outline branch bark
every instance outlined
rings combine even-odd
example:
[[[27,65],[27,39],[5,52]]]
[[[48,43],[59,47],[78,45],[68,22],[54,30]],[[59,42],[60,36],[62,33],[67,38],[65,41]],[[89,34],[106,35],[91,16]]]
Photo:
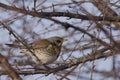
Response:
[[[12,79],[13,80],[22,80],[22,78],[20,78],[20,76],[18,74],[11,66],[8,62],[6,58],[0,54],[0,65],[3,69],[5,73],[9,75]]]
[[[93,19],[97,21],[105,21],[116,22],[120,22],[120,17],[112,17],[102,16],[104,17],[97,16],[87,15],[89,16],[72,13],[66,12],[44,12],[40,11],[42,12],[38,12],[34,10],[32,10],[32,11],[19,8],[18,8],[14,6],[15,7],[7,5],[2,3],[0,3],[0,7],[5,9],[8,10],[15,11],[19,13],[21,13],[25,15],[30,15],[34,17],[46,18],[51,17],[67,17],[80,19],[85,20],[93,20]]]

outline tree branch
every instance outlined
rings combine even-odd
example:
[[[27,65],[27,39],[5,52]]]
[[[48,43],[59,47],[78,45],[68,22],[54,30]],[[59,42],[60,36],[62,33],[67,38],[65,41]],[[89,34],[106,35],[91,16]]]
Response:
[[[0,65],[4,70],[4,72],[8,74],[12,79],[13,80],[22,80],[18,74],[11,66],[8,62],[6,58],[0,54]]]
[[[97,16],[87,15],[89,16],[72,13],[66,12],[38,12],[34,10],[31,11],[19,8],[18,8],[14,6],[15,7],[7,5],[2,3],[0,3],[0,7],[6,9],[6,10],[10,10],[15,11],[21,13],[25,15],[30,15],[34,17],[46,18],[44,17],[48,18],[46,17],[67,17],[80,19],[85,20],[93,20],[93,19],[97,21],[105,21],[116,22],[120,22],[120,17],[109,17],[105,16],[103,17]]]

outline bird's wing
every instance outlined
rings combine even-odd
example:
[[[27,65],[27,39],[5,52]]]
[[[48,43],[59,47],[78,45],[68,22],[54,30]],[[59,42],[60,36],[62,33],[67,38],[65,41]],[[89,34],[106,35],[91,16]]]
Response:
[[[45,48],[43,47],[47,47],[51,44],[47,39],[44,39],[37,41],[30,44],[29,47],[35,49],[37,49],[42,47]],[[24,48],[24,47],[23,46],[23,48]]]
[[[46,39],[42,39],[42,40],[37,41],[30,44],[28,44],[28,48],[33,49],[35,49],[43,47],[44,49],[44,47],[48,47],[51,43]],[[26,46],[19,45],[13,44],[6,44],[7,46],[17,48],[26,49]]]

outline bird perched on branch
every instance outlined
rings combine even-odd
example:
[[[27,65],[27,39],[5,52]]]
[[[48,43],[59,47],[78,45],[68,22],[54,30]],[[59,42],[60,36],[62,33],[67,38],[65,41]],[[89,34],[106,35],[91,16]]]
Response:
[[[19,48],[23,51],[22,52],[29,55],[35,63],[39,64],[43,64],[44,65],[49,64],[55,61],[58,57],[61,51],[61,47],[64,41],[65,41],[67,40],[60,37],[54,36],[56,37],[53,37],[45,39],[40,40],[27,45],[26,47],[25,45],[23,46],[16,44],[6,44],[7,46],[15,48]]]

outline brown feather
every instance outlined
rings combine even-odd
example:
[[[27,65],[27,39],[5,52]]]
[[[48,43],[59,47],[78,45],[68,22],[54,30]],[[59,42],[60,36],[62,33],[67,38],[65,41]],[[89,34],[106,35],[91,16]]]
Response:
[[[38,63],[45,64],[49,64],[56,60],[57,59],[59,55],[61,50],[61,46],[64,41],[64,39],[60,37],[51,37],[51,38],[39,40],[40,41],[36,41],[32,43],[25,45],[21,45],[13,43],[14,44],[5,44],[8,45],[10,47],[16,48],[20,48],[22,51],[24,53],[29,55],[35,63],[40,64]],[[26,49],[27,46],[28,49]]]
[[[19,46],[21,45],[11,44],[4,44],[10,47],[17,48],[21,47]]]
[[[47,39],[43,39],[39,41],[37,41],[31,44],[33,45],[31,45],[35,50],[37,48],[46,47],[51,44]]]
[[[32,43],[27,46],[30,48],[35,49],[43,47],[47,47],[50,43],[51,44],[47,39],[43,39]],[[17,48],[26,49],[26,46],[23,46],[15,44],[4,44],[10,47]]]

